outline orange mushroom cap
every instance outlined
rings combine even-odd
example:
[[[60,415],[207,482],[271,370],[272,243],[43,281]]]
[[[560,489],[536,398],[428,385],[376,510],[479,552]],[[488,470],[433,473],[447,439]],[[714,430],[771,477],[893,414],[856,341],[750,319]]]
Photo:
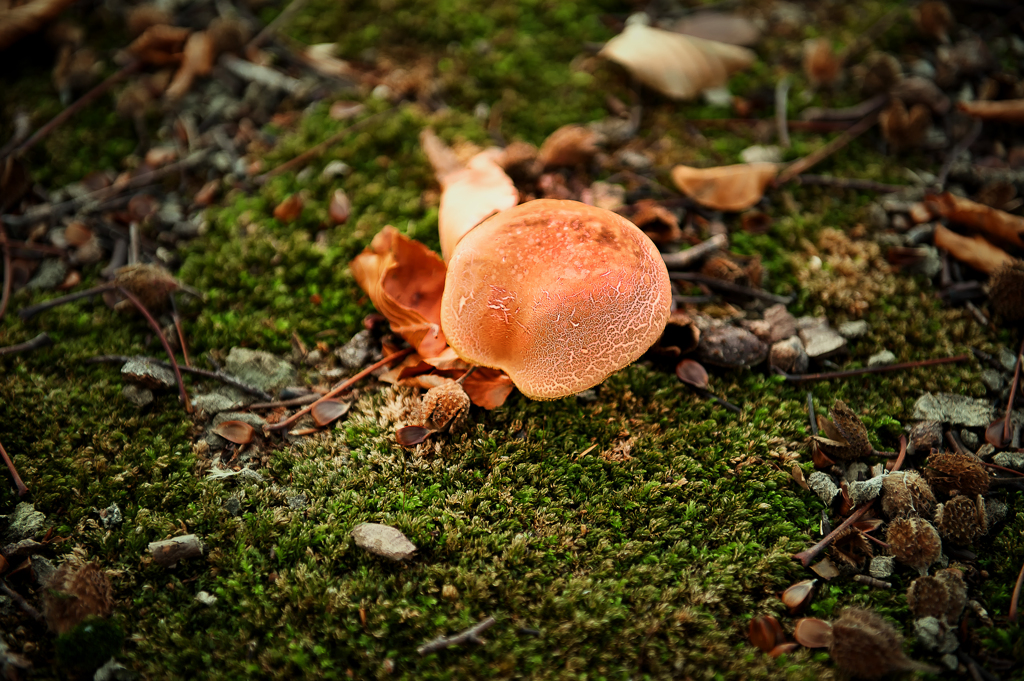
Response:
[[[556,399],[588,389],[637,359],[661,336],[671,309],[670,282],[665,264],[651,240],[631,222],[612,212],[574,201],[539,199],[503,211],[482,222],[458,243],[449,261],[441,307],[441,326],[450,345],[462,359],[477,365],[504,370],[526,396],[535,399]]]

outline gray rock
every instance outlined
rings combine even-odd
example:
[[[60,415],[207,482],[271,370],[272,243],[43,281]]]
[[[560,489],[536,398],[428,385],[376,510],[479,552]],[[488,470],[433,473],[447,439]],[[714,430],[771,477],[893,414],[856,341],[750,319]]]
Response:
[[[838,326],[838,333],[843,337],[851,340],[865,336],[869,330],[868,322],[864,320],[857,320],[844,322]]]
[[[873,367],[889,365],[895,363],[897,357],[891,351],[887,350],[882,351],[870,356],[867,362],[867,367]]]
[[[344,367],[352,370],[365,368],[370,363],[376,349],[376,344],[370,331],[364,330],[357,333],[344,345],[334,352]]]
[[[63,283],[69,270],[68,265],[59,259],[53,258],[42,261],[35,275],[28,283],[26,287],[32,290],[51,290]]]
[[[195,595],[195,600],[201,604],[207,606],[212,606],[216,604],[218,600],[216,596],[213,595],[206,591],[200,591]]]
[[[942,653],[950,653],[957,649],[959,642],[954,632],[949,630],[941,621],[934,617],[926,617],[915,620],[914,628],[918,641],[928,649]]]
[[[1008,513],[1008,505],[994,497],[985,498],[985,507],[988,525],[990,528],[1005,519]]]
[[[100,511],[100,521],[105,529],[112,529],[122,524],[123,520],[123,515],[117,503],[113,503]]]
[[[1006,386],[1006,379],[1003,373],[991,368],[986,368],[981,371],[980,376],[981,380],[990,392],[999,393]]]
[[[912,419],[938,421],[951,424],[972,427],[987,427],[995,417],[994,407],[986,401],[956,394],[942,393],[933,394],[929,393],[920,397],[915,403],[912,415]]]
[[[646,155],[640,152],[626,149],[622,149],[614,154],[614,160],[624,167],[640,172],[647,171],[654,167],[653,161]]]
[[[802,342],[798,336],[793,336],[772,344],[769,356],[769,364],[791,374],[801,374],[807,372],[809,365],[809,359]]]
[[[239,473],[238,477],[244,484],[255,485],[262,485],[266,483],[266,481],[262,475],[253,469],[247,468],[243,468]]]
[[[296,378],[296,371],[290,363],[267,352],[238,347],[232,348],[226,361],[226,371],[245,383],[265,391],[272,391],[288,384]]]
[[[874,556],[870,562],[869,571],[870,576],[879,579],[885,579],[893,574],[895,565],[895,560],[893,556]]]
[[[342,177],[347,175],[352,171],[349,165],[339,160],[334,160],[327,164],[322,171],[321,176],[324,180],[331,180],[337,177]]]
[[[972,431],[966,429],[960,430],[960,436],[963,443],[969,450],[973,451],[977,450],[980,441],[978,435]]]
[[[46,519],[44,513],[34,510],[34,505],[26,502],[20,502],[12,513],[7,516],[8,526],[4,536],[5,540],[9,542],[15,542],[32,537],[43,529]]]
[[[1016,365],[1016,355],[1010,350],[1004,347],[1000,347],[998,353],[998,359],[1007,372],[1014,372]]]
[[[803,342],[805,350],[809,358],[823,358],[838,353],[845,349],[846,339],[829,326],[828,321],[823,318],[812,319],[812,321],[803,322],[803,317],[798,323],[800,338]]]
[[[992,457],[995,452],[995,448],[992,444],[986,443],[978,448],[975,453],[976,457],[984,461],[988,461]]]
[[[1020,471],[1024,471],[1024,453],[1007,451],[997,454],[992,457],[992,461],[997,465]]]
[[[48,559],[42,556],[35,556],[32,560],[32,569],[36,577],[38,585],[42,587],[47,587],[58,568]]]
[[[701,361],[723,367],[740,367],[753,366],[763,361],[768,356],[768,346],[748,330],[729,325],[718,325],[701,334],[696,353]]]
[[[134,681],[139,677],[134,671],[130,670],[118,662],[113,657],[94,673],[93,681]]]
[[[400,530],[389,526],[375,523],[362,523],[357,525],[352,529],[351,534],[359,547],[371,553],[397,561],[403,560],[412,556],[417,549]]]
[[[795,318],[787,309],[783,304],[776,304],[766,309],[763,315],[764,321],[768,323],[770,328],[769,343],[775,343],[793,337],[797,331]]]
[[[154,396],[152,391],[146,388],[133,384],[128,384],[123,386],[121,391],[123,396],[130,402],[138,407],[143,407],[151,404],[154,400]]]
[[[170,369],[157,364],[149,358],[136,356],[129,359],[121,368],[122,377],[131,382],[146,388],[152,389],[171,388],[177,385],[174,373]]]
[[[226,511],[234,517],[238,517],[241,513],[241,509],[240,500],[236,497],[231,497],[226,500],[224,506]]]
[[[210,415],[226,411],[239,409],[251,403],[254,399],[251,395],[231,386],[222,386],[207,394],[194,396],[192,401],[196,409]]]
[[[931,241],[935,230],[935,223],[923,223],[912,228],[906,233],[905,238],[908,245],[913,246],[926,242]]]
[[[871,477],[869,466],[863,462],[854,462],[847,464],[844,474],[844,479],[848,482],[852,482],[860,480],[866,480]]]
[[[936,248],[930,245],[923,245],[916,247],[924,253],[922,258],[906,266],[903,270],[910,274],[920,274],[930,279],[935,277],[941,270],[943,266],[942,258]]]

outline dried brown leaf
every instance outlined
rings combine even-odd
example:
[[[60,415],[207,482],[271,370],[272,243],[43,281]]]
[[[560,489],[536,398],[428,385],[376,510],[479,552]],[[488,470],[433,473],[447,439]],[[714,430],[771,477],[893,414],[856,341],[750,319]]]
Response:
[[[502,371],[496,369],[477,367],[472,374],[464,380],[463,387],[473,404],[488,410],[494,409],[502,405],[515,387],[510,378]]]
[[[623,66],[645,84],[674,99],[691,99],[707,89],[723,86],[731,74],[752,64],[756,58],[753,52],[745,48],[720,42],[683,35],[639,24],[632,24],[605,45],[598,54]]]
[[[445,265],[438,256],[421,244],[402,235],[394,227],[388,226],[377,234],[369,246],[349,264],[357,283],[369,296],[378,311],[390,320],[393,330],[414,346],[422,357],[434,357],[446,349],[447,344],[440,325],[440,307],[445,277]]]
[[[279,222],[288,223],[295,221],[301,216],[304,204],[301,194],[297,193],[288,196],[274,208],[273,215]]]
[[[559,166],[573,166],[589,162],[600,150],[597,145],[601,138],[600,134],[591,129],[580,125],[569,124],[559,128],[549,135],[542,145],[538,153],[538,160],[544,168]]]
[[[684,383],[693,387],[704,389],[708,387],[708,376],[707,372],[699,362],[691,359],[683,359],[677,365],[675,371],[678,378]]]
[[[188,92],[195,78],[208,75],[212,69],[215,56],[215,48],[211,35],[206,31],[196,31],[189,36],[184,46],[181,63],[170,84],[165,92],[165,96],[172,101],[177,100]]]
[[[772,163],[760,162],[748,164],[740,164],[702,169],[681,165],[675,166],[672,170],[672,178],[678,188],[703,206],[718,210],[741,211],[751,207],[761,199],[768,185],[778,174],[778,166]]]
[[[990,274],[994,272],[1004,265],[1009,266],[1015,262],[1014,258],[979,235],[972,237],[966,237],[955,233],[941,225],[937,225],[934,234],[934,243],[936,247],[948,251],[952,256],[978,270]]]
[[[879,116],[879,122],[884,138],[895,149],[905,149],[920,146],[924,139],[931,120],[930,108],[923,104],[915,104],[908,110],[900,99],[894,99],[891,103]]]
[[[235,444],[248,444],[253,440],[255,431],[252,425],[242,421],[236,420],[232,420],[222,422],[211,429],[213,433]]]
[[[405,447],[414,447],[424,442],[434,432],[429,429],[421,426],[408,426],[397,429],[396,434],[396,440],[399,445]]]
[[[764,652],[768,653],[777,645],[784,642],[784,634],[780,624],[776,618],[770,615],[751,618],[748,630],[748,638],[750,642]]]
[[[809,568],[820,577],[826,580],[832,579],[840,575],[840,572],[830,558],[826,557]]]
[[[155,66],[164,66],[180,62],[183,56],[182,49],[190,33],[188,28],[171,26],[166,24],[158,24],[149,27],[127,47],[127,51],[145,64]]]
[[[0,50],[4,49],[22,37],[38,30],[49,21],[56,17],[59,13],[72,4],[75,0],[33,0],[24,4],[11,8],[5,3],[0,10]]]
[[[803,580],[792,585],[783,592],[780,597],[789,610],[791,614],[795,614],[807,606],[812,598],[817,580],[813,579]]]
[[[335,399],[327,399],[322,401],[315,403],[310,412],[310,414],[318,427],[322,427],[331,423],[347,413],[352,402],[345,402]]]

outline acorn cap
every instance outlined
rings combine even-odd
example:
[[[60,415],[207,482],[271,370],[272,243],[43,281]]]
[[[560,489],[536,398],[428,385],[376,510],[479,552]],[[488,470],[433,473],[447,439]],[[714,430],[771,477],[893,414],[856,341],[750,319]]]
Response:
[[[972,543],[987,532],[987,515],[983,498],[976,494],[974,499],[964,495],[957,495],[944,504],[940,504],[936,509],[935,520],[936,525],[942,537],[955,544],[964,546]]]
[[[958,493],[971,495],[984,494],[988,490],[990,478],[982,463],[973,456],[950,452],[934,454],[927,459],[925,466],[924,474],[933,489],[951,495]]]
[[[923,477],[915,471],[910,470],[892,473],[884,477],[882,483],[882,510],[888,518],[930,517],[936,501],[931,488]]]
[[[928,521],[918,518],[900,518],[892,521],[887,530],[886,539],[895,558],[923,573],[927,571],[928,567],[938,559],[941,553],[941,540],[937,531]]]
[[[58,634],[62,634],[70,630],[90,616],[108,617],[112,613],[113,602],[111,585],[105,573],[93,563],[84,563],[79,559],[72,558],[59,567],[48,582],[43,597],[43,613],[49,627]]]
[[[1007,321],[1014,323],[1024,321],[1024,261],[1016,260],[1001,266],[992,272],[989,283],[989,299],[991,310]]]
[[[907,658],[902,649],[902,637],[891,624],[874,612],[857,608],[846,608],[840,615],[839,619],[832,623],[832,644],[829,650],[831,656],[837,665],[854,676],[871,679],[880,678],[897,671],[931,669]]]

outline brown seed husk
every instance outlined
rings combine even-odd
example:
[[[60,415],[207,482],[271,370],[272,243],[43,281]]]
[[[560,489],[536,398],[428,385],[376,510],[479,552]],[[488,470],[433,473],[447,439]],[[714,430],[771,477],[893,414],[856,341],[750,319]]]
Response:
[[[64,634],[90,616],[109,617],[113,608],[112,590],[109,580],[104,572],[93,563],[84,563],[80,559],[74,558],[60,566],[48,582],[43,597],[43,612],[48,625],[56,634]]]
[[[159,266],[151,264],[137,264],[123,267],[117,270],[114,280],[115,284],[126,289],[139,299],[149,311],[154,312],[164,309],[168,304],[170,294],[179,288],[179,284],[170,273]],[[128,301],[123,301],[116,306],[119,311],[126,309],[134,309]]]
[[[996,269],[991,275],[989,286],[989,298],[992,311],[1003,318],[1006,322],[1016,323],[1024,320],[1024,261],[1014,260],[1005,263]]]
[[[829,651],[837,666],[858,677],[876,679],[898,671],[931,669],[907,658],[902,649],[902,637],[893,626],[874,612],[857,608],[847,608],[832,625],[832,644]]]
[[[861,458],[870,455],[874,451],[868,439],[867,431],[862,422],[844,402],[837,400],[829,412],[833,421],[829,421],[822,416],[818,415],[818,426],[825,436],[812,436],[812,440],[817,444],[821,451],[829,457],[838,460],[849,460]]]
[[[948,593],[948,598],[943,616],[948,623],[953,624],[957,623],[967,603],[967,587],[961,571],[955,568],[947,568],[936,572],[935,577],[945,585]]]
[[[954,495],[959,493],[971,495],[986,493],[989,487],[990,478],[981,462],[972,456],[951,452],[934,454],[927,459],[924,474],[934,490],[947,494]]]
[[[987,532],[987,516],[983,499],[979,494],[973,498],[963,495],[957,495],[944,504],[940,504],[936,510],[935,521],[940,534],[946,539],[957,545],[969,545]]]
[[[938,559],[941,553],[941,540],[937,531],[928,521],[918,518],[899,518],[891,522],[888,528],[886,539],[894,556],[900,561],[924,573],[930,565]]]
[[[893,473],[883,478],[882,510],[888,518],[930,517],[936,501],[933,492],[925,479],[915,471],[911,470]]]
[[[913,581],[907,591],[907,597],[908,605],[915,619],[925,617],[942,617],[946,610],[949,598],[949,592],[945,584],[936,577],[928,575],[919,577]]]
[[[932,450],[940,447],[942,442],[942,424],[937,421],[922,421],[912,427],[909,435],[910,445],[908,453],[913,454],[928,453]]]
[[[421,406],[421,423],[424,427],[434,430],[442,430],[450,425],[455,428],[466,415],[470,406],[470,400],[462,385],[448,378],[444,383],[428,390],[423,398]]]

